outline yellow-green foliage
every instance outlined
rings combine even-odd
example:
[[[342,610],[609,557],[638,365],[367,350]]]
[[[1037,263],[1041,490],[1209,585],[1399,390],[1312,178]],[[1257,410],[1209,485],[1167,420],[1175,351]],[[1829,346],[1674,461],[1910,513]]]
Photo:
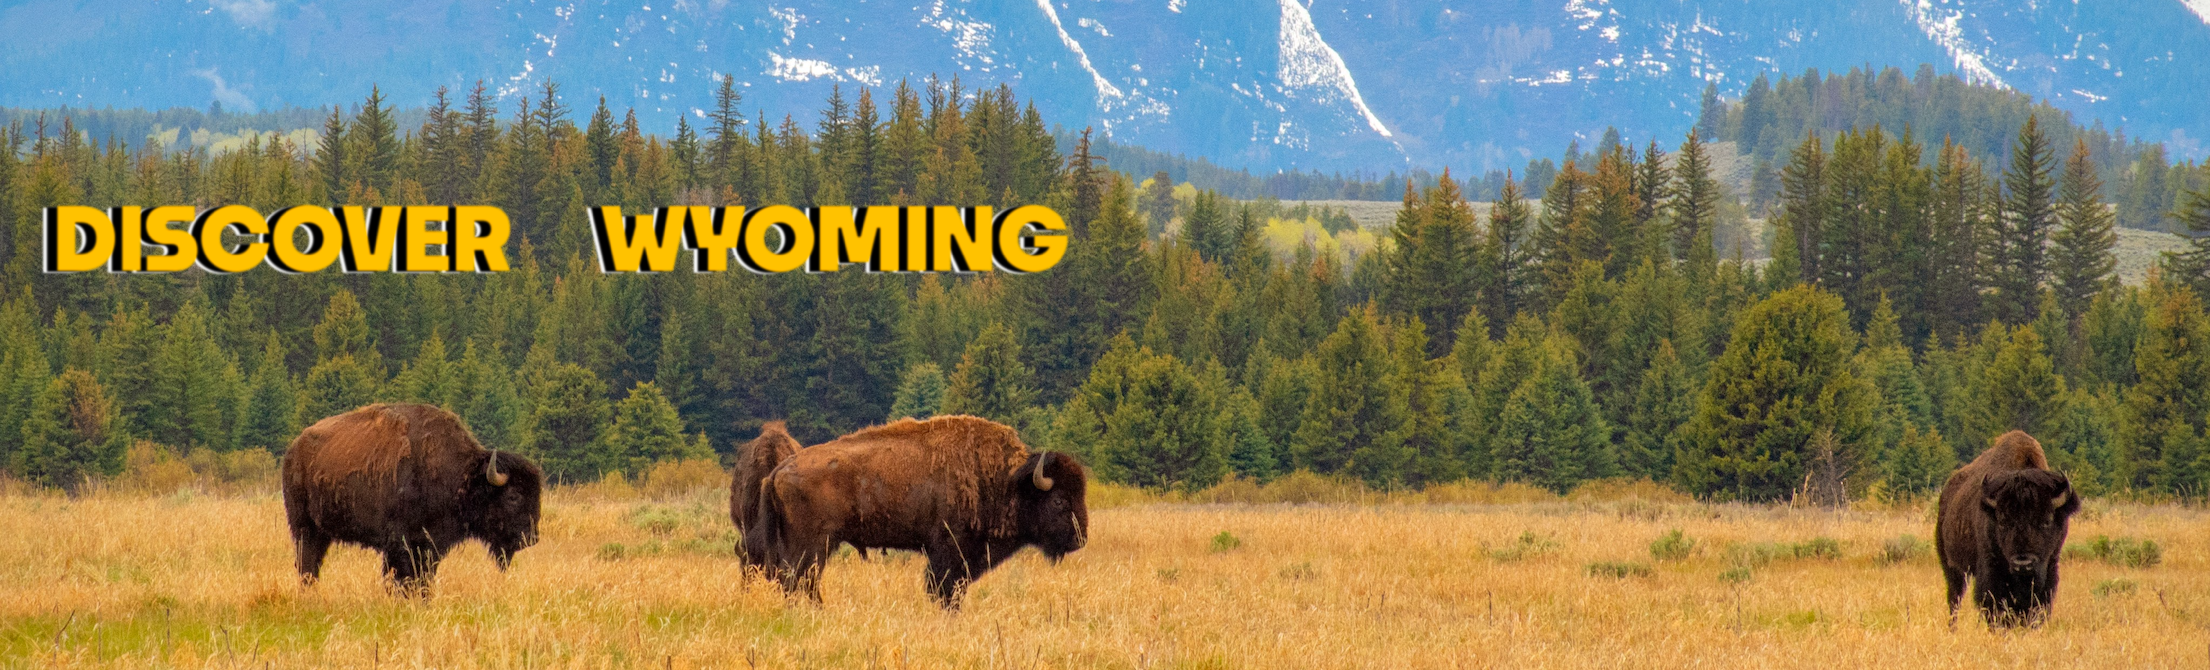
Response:
[[[1359,228],[1331,234],[1324,229],[1317,218],[1285,219],[1268,217],[1263,236],[1270,248],[1278,254],[1292,254],[1302,245],[1310,243],[1320,255],[1347,258],[1346,254],[1359,255],[1372,251],[1381,243],[1381,238],[1369,229]]]
[[[1026,551],[979,580],[959,613],[942,612],[922,590],[922,560],[910,553],[839,554],[825,569],[822,605],[787,601],[770,582],[742,578],[730,547],[723,493],[710,488],[662,501],[559,488],[548,494],[541,540],[502,574],[476,544],[464,545],[444,563],[432,599],[394,599],[379,581],[380,558],[356,547],[334,547],[319,586],[299,588],[279,496],[0,495],[0,667],[51,668],[623,668],[1423,668],[1488,667],[1608,668],[1631,667],[2193,667],[2202,661],[2200,613],[2210,609],[2210,517],[2190,509],[2095,502],[2073,525],[2084,536],[2119,533],[2161,542],[2168,569],[2145,571],[2090,561],[2067,564],[2051,622],[2038,630],[1992,634],[1971,618],[1951,629],[1937,568],[1924,561],[1890,562],[1866,548],[1933,526],[1920,510],[1832,510],[1681,503],[1541,501],[1503,505],[1378,504],[1233,505],[1129,504],[1093,510],[1089,545],[1056,565]],[[1771,546],[1775,557],[1754,571],[1713,550],[1647,563],[1645,544],[1675,528],[1709,546]],[[1808,537],[1848,550],[1835,560],[1796,560]],[[1525,545],[1543,547],[1518,561],[1487,560],[1486,551]]]

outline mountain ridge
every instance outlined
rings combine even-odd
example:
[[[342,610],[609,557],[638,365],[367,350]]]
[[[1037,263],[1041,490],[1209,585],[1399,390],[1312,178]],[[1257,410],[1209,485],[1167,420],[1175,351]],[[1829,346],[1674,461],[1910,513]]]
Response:
[[[254,0],[163,0],[154,2],[33,0],[0,11],[0,24],[22,38],[0,46],[0,60],[18,79],[0,90],[0,106],[202,106],[214,100],[233,110],[347,104],[378,83],[403,107],[421,106],[438,85],[462,90],[480,79],[510,98],[553,78],[573,100],[606,96],[611,106],[638,108],[648,123],[671,126],[674,114],[703,114],[718,76],[732,76],[755,109],[812,109],[832,85],[887,86],[941,72],[983,86],[1006,81],[1054,120],[1095,127],[1114,140],[1261,170],[1387,171],[1448,166],[1477,170],[1514,167],[1575,137],[1588,142],[1608,126],[1634,137],[1678,137],[1694,123],[1705,84],[1735,96],[1757,75],[1934,61],[1942,71],[2018,91],[2170,146],[2176,156],[2202,156],[2210,111],[2191,103],[2210,83],[2210,59],[2181,57],[2210,50],[2210,0],[2037,2],[1942,0],[1854,0],[1773,11],[1720,0],[1569,0],[1565,2],[1347,2],[1283,0],[965,0],[794,2],[760,5],[707,1],[576,2],[407,0],[377,7]]]

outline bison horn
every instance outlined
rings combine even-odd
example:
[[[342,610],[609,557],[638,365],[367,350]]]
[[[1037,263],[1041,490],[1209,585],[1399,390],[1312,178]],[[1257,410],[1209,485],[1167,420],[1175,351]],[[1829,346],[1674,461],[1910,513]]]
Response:
[[[498,469],[497,462],[498,452],[494,449],[488,458],[484,476],[492,485],[503,487],[509,482],[509,476]]]
[[[1039,455],[1035,468],[1032,472],[1032,484],[1041,491],[1050,491],[1054,485],[1053,479],[1045,475],[1045,468],[1050,460],[1050,453],[1046,451]]]
[[[2051,501],[2052,508],[2062,508],[2067,502],[2072,494],[2068,492],[2057,494]]]

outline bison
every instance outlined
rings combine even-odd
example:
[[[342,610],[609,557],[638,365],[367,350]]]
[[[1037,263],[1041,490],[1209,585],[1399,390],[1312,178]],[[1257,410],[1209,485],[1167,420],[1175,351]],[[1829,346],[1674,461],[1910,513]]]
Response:
[[[1945,577],[1952,625],[1969,575],[1974,584],[1974,601],[1992,627],[2039,626],[2052,604],[2058,582],[2058,559],[2068,531],[2068,519],[2082,504],[2064,475],[2048,469],[2045,455],[2038,441],[2022,431],[2012,431],[1999,437],[1994,446],[1949,476],[1940,497],[1936,547]]]
[[[769,561],[787,593],[802,591],[818,603],[820,572],[834,548],[847,543],[859,549],[901,549],[921,552],[927,559],[925,586],[944,609],[956,609],[967,584],[1025,547],[1036,547],[1054,562],[1083,547],[1087,539],[1086,469],[1077,459],[1057,452],[1030,453],[1012,428],[973,416],[941,416],[925,420],[903,419],[798,451],[763,481],[756,517],[747,530],[746,545]]]
[[[737,555],[745,557],[748,566],[764,566],[767,559],[763,554],[747,551],[741,539],[755,517],[763,479],[783,461],[793,455],[802,445],[789,435],[783,421],[774,421],[763,424],[760,436],[737,449],[731,484],[730,517],[740,537],[736,547]]]
[[[453,413],[425,404],[376,404],[320,420],[292,441],[283,461],[282,482],[284,500],[303,586],[315,584],[331,541],[343,541],[383,553],[385,574],[401,591],[424,594],[440,560],[455,545],[469,538],[484,541],[502,571],[510,565],[514,553],[537,542],[542,476],[538,466],[519,455],[484,449]]]

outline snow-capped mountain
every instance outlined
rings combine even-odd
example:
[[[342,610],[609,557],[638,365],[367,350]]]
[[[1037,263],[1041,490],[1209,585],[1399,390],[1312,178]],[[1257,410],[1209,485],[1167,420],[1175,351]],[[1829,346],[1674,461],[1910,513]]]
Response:
[[[726,0],[298,2],[287,0],[28,0],[0,9],[0,105],[153,107],[223,105],[232,110],[356,102],[376,83],[400,106],[424,105],[437,85],[465,89],[480,78],[508,97],[556,79],[572,105],[584,108],[600,95],[662,130],[710,105],[717,76],[734,77],[751,108],[810,117],[833,85],[883,87],[937,73],[975,85],[1010,84],[1056,124],[1093,127],[1121,141],[1257,168],[1389,171],[1409,167],[1506,168],[1616,125],[1631,138],[1677,137],[1691,125],[1707,81],[1732,96],[1758,74],[1928,64],[1979,82],[2012,88],[2190,155],[2202,154],[2210,115],[2210,0],[1845,0],[1787,3],[1734,0],[1445,0],[883,0],[732,2]]]

